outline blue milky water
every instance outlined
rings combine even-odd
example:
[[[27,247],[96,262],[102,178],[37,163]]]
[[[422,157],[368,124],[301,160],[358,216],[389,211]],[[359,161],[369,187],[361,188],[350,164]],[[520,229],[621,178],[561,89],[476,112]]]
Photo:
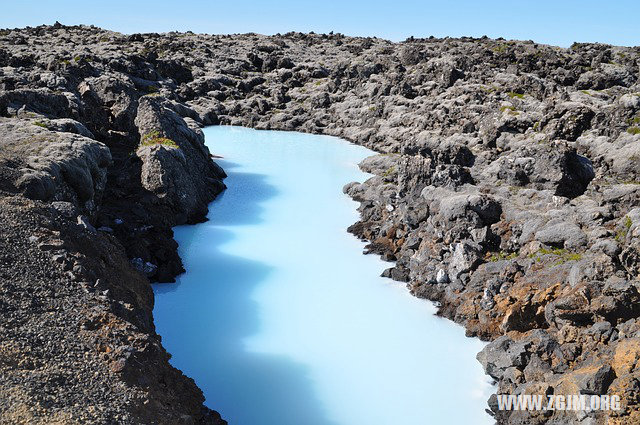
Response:
[[[378,276],[389,264],[372,255],[362,255],[364,245],[345,230],[358,219],[357,204],[341,193],[342,186],[351,181],[362,181],[369,176],[358,169],[357,163],[373,152],[332,137],[221,126],[205,128],[206,142],[212,152],[225,158],[218,163],[228,172],[227,190],[211,204],[208,223],[174,228],[187,272],[178,278],[177,283],[156,285],[155,324],[166,348],[173,356],[171,363],[196,381],[205,394],[206,402],[233,425],[385,425],[472,424],[493,423],[484,411],[490,388],[475,355],[482,347],[480,340],[465,338],[463,328],[435,316],[432,303],[412,297],[403,285]]]

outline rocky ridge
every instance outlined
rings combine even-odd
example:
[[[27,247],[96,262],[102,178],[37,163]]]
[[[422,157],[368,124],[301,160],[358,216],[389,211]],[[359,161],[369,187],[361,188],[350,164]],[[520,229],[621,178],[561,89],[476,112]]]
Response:
[[[345,192],[360,202],[361,220],[349,229],[370,242],[367,250],[395,263],[385,274],[407,284],[413,294],[438,302],[440,314],[466,326],[468,334],[492,341],[477,357],[503,394],[621,394],[623,410],[616,412],[500,412],[493,396],[488,405],[499,423],[594,423],[631,424],[640,421],[640,350],[638,266],[640,95],[640,49],[594,44],[575,44],[568,49],[517,41],[481,39],[410,39],[400,44],[374,38],[352,38],[337,34],[310,34],[210,36],[186,33],[124,35],[91,27],[54,26],[0,31],[0,64],[1,166],[3,199],[48,211],[79,232],[98,234],[118,253],[120,274],[138,268],[137,279],[169,281],[182,270],[170,226],[203,220],[207,204],[223,187],[224,174],[210,159],[198,127],[215,123],[336,135],[381,152],[360,165],[375,176],[365,182],[346,185]],[[128,291],[137,295],[131,305],[150,321],[149,286],[132,284]],[[143,324],[112,305],[115,315],[157,341],[151,324]],[[88,266],[93,278],[77,278],[95,286],[105,271]],[[125,300],[123,287],[103,295],[109,300]],[[183,407],[194,421],[204,420],[192,407]],[[114,280],[126,288],[129,278]]]
[[[4,48],[15,44],[1,41],[0,137],[0,215],[3,225],[0,235],[0,304],[2,311],[0,349],[0,372],[4,384],[0,391],[0,423],[21,423],[226,424],[217,413],[203,406],[204,396],[195,383],[169,364],[170,355],[165,351],[152,323],[153,294],[148,280],[170,281],[183,270],[171,226],[205,220],[207,205],[223,188],[224,172],[211,160],[200,129],[193,120],[179,116],[166,99],[141,94],[127,74],[111,75],[109,70],[60,70],[49,73],[38,66],[12,68]],[[14,71],[28,80],[67,82],[63,90],[30,83],[9,89]],[[44,56],[51,49],[43,45]]]

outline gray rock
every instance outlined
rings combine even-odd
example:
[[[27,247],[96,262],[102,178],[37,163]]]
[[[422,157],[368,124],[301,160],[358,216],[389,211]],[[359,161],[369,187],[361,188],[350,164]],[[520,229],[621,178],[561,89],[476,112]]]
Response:
[[[535,239],[543,243],[555,246],[563,246],[568,249],[575,249],[583,247],[587,242],[587,237],[580,227],[574,223],[554,220],[553,220],[548,223],[540,230],[535,233]]]
[[[477,359],[482,365],[486,373],[495,379],[501,379],[506,370],[512,367],[522,368],[526,365],[528,358],[528,354],[525,344],[517,343],[506,335],[498,338],[485,346],[483,350],[477,355]]]
[[[93,225],[89,222],[89,219],[85,216],[79,215],[77,218],[77,224],[79,225],[87,231],[96,235],[97,231]]]
[[[450,262],[448,268],[448,275],[453,279],[458,279],[462,273],[468,272],[474,269],[479,263],[481,259],[480,254],[482,250],[478,244],[470,241],[464,241],[455,244]]]
[[[131,265],[137,270],[141,273],[147,276],[152,276],[157,270],[157,266],[149,262],[146,262],[140,258],[135,258],[131,260]]]
[[[583,394],[597,395],[606,394],[609,386],[615,377],[615,373],[610,365],[606,364],[600,367],[593,372],[586,373],[578,378],[578,384],[580,393]]]
[[[440,284],[448,283],[449,282],[449,278],[447,272],[443,269],[438,269],[436,276],[436,282]]]
[[[604,239],[596,242],[590,247],[590,250],[595,252],[600,251],[613,258],[616,258],[621,251],[619,244],[614,240],[608,239]]]
[[[70,202],[59,201],[55,201],[51,203],[52,208],[62,215],[68,218],[74,218],[78,215],[77,210],[74,204]]]

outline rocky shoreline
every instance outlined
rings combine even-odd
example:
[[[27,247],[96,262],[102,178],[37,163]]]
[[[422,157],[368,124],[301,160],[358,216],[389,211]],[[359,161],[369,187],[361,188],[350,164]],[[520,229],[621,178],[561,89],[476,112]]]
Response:
[[[0,371],[9,384],[1,390],[0,419],[9,422],[223,423],[218,414],[202,407],[203,395],[191,380],[172,367],[153,327],[151,281],[169,282],[183,270],[170,227],[203,220],[209,203],[223,188],[224,172],[210,159],[199,126],[224,124],[335,135],[381,152],[360,165],[375,177],[345,186],[345,192],[361,203],[361,220],[349,230],[370,242],[367,250],[395,263],[385,274],[406,284],[414,295],[438,302],[439,314],[464,325],[469,335],[492,341],[477,357],[497,383],[499,394],[620,394],[623,410],[616,412],[499,412],[493,396],[488,403],[498,423],[593,423],[632,424],[640,421],[640,322],[638,281],[640,166],[640,49],[578,43],[567,49],[519,41],[480,39],[409,39],[402,43],[332,34],[238,35],[216,36],[181,33],[124,35],[87,26],[66,27],[58,25],[0,31],[0,164],[0,211],[6,224],[2,233],[2,327],[7,337],[0,342]]]

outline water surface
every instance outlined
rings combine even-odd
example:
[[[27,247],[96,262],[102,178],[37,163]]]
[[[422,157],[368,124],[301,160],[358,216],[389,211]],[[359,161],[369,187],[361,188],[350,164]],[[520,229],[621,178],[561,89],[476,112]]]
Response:
[[[187,273],[179,277],[176,284],[155,285],[155,324],[166,348],[173,356],[171,363],[193,378],[205,394],[206,402],[233,425],[381,425],[470,424],[493,423],[484,411],[490,388],[475,355],[483,347],[480,341],[464,337],[463,328],[435,316],[433,304],[412,297],[403,285],[378,276],[389,264],[372,255],[362,255],[363,244],[345,230],[358,219],[357,204],[341,193],[342,186],[351,181],[362,181],[369,176],[358,169],[357,163],[373,152],[332,137],[289,132],[262,131],[233,127],[210,127],[205,130],[206,142],[212,152],[225,158],[218,163],[226,170],[228,190],[211,204],[208,223],[176,227],[175,234]]]

